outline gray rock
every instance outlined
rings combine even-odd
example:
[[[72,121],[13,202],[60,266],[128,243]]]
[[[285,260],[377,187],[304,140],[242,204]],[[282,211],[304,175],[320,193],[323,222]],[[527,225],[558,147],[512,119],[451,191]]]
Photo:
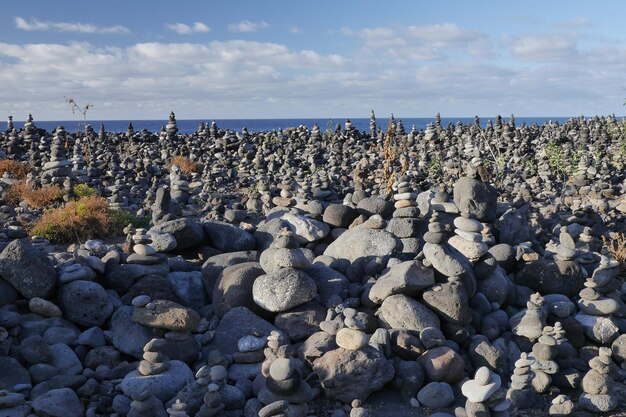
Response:
[[[387,272],[379,277],[369,292],[369,299],[373,302],[379,304],[383,302],[385,298],[392,295],[401,294],[411,297],[416,297],[421,291],[435,284],[434,270],[426,268],[419,261],[407,261],[391,266]]]
[[[451,386],[445,382],[430,382],[421,389],[417,395],[418,402],[423,405],[431,409],[443,408],[449,406],[454,400],[454,394]]]
[[[51,365],[55,367],[58,375],[77,375],[81,373],[83,369],[81,362],[72,349],[68,345],[61,343],[50,346],[51,360]]]
[[[208,221],[202,223],[202,227],[210,239],[212,246],[224,252],[233,252],[254,250],[256,244],[255,241],[254,236],[242,229],[228,223],[217,221]]]
[[[213,293],[213,307],[216,315],[221,318],[231,309],[237,307],[242,306],[247,308],[257,314],[263,314],[264,310],[254,302],[253,298],[252,289],[254,282],[257,278],[265,273],[258,262],[245,262],[228,267],[222,272],[217,280]]]
[[[377,214],[381,215],[384,218],[388,218],[391,214],[393,210],[393,203],[378,197],[373,196],[371,197],[367,197],[360,200],[357,205],[357,209],[358,213],[363,215],[370,216]]]
[[[177,243],[176,239],[172,234],[168,233],[158,233],[154,231],[150,234],[152,241],[150,245],[158,252],[169,252],[174,251],[177,247]]]
[[[240,252],[225,253],[213,256],[207,259],[203,265],[201,270],[203,277],[203,282],[205,289],[209,296],[209,298],[212,298],[215,285],[220,274],[226,267],[248,262],[258,262],[259,258],[259,253],[255,251],[244,251]]]
[[[358,258],[383,256],[393,256],[401,251],[402,247],[401,241],[396,237],[390,233],[384,230],[371,229],[361,225],[349,230],[344,233],[336,240],[329,245],[323,254],[339,259],[347,259],[353,262]]]
[[[237,351],[237,345],[240,338],[247,335],[257,332],[263,336],[260,337],[267,337],[273,331],[278,331],[277,328],[248,309],[244,307],[235,307],[227,312],[222,318],[215,332],[215,337],[206,348],[206,351],[217,349],[223,354],[227,354],[231,355]]]
[[[163,402],[170,400],[174,395],[188,383],[194,380],[194,375],[190,368],[183,362],[176,360],[172,360],[168,369],[161,373],[156,375],[144,376],[137,371],[133,371],[125,376],[120,385],[121,388],[126,395],[132,398],[138,396],[145,390],[146,390]]]
[[[50,417],[80,417],[84,416],[83,409],[80,400],[75,392],[69,388],[60,388],[51,390],[39,396],[33,401],[32,406],[35,412],[39,415]]]
[[[468,211],[473,217],[482,222],[491,223],[495,222],[496,218],[497,198],[497,190],[492,186],[479,180],[467,177],[462,177],[455,183],[453,193],[454,201],[460,212]]]
[[[202,273],[198,271],[194,271],[190,272],[171,272],[166,277],[171,284],[174,292],[182,305],[197,310],[201,310],[207,303],[207,296],[203,284],[202,277]]]
[[[151,228],[148,233],[149,235],[153,232],[160,233],[168,233],[175,237],[177,244],[177,250],[190,248],[201,245],[205,242],[205,236],[203,228],[198,222],[187,217],[177,219],[164,222]]]
[[[434,327],[439,328],[440,322],[437,316],[427,307],[415,300],[404,295],[399,294],[386,297],[378,311],[379,319],[385,328],[392,329],[403,329],[419,331],[427,327]]]
[[[334,295],[338,296],[343,299],[347,296],[347,292],[349,284],[348,280],[344,275],[332,268],[320,263],[315,263],[304,271],[314,280],[317,287],[317,292],[322,303],[329,301]]]
[[[37,250],[23,240],[12,240],[0,254],[0,276],[13,286],[22,295],[27,298],[40,297],[45,299],[49,297],[53,294],[56,287],[56,272],[51,262],[48,258],[45,252]]]
[[[31,379],[27,370],[14,358],[6,356],[7,357],[0,357],[0,390],[5,389],[12,392],[15,385],[22,384],[31,384]]]
[[[368,398],[371,393],[377,391],[394,377],[394,368],[391,361],[387,360],[382,353],[370,346],[365,346],[361,349],[356,351],[339,348],[328,352],[314,362],[313,370],[318,376],[321,384],[329,400],[336,400],[346,403],[351,403],[355,398],[363,401]]]
[[[64,314],[65,318],[73,322],[83,326],[101,326],[109,317],[113,310],[113,305],[105,289],[99,284],[94,282],[81,280],[76,280],[62,286],[58,293],[58,303]]]
[[[320,240],[327,236],[330,231],[330,227],[324,223],[299,214],[287,213],[282,218],[283,221],[287,223],[287,227],[294,233],[298,241],[302,244],[304,244]]]
[[[329,204],[325,210],[323,214],[323,221],[332,227],[339,228],[347,228],[357,216],[357,211],[353,208],[349,206],[341,204]]]
[[[286,311],[313,299],[317,293],[317,289],[314,280],[304,272],[291,268],[286,268],[275,272],[258,277],[253,284],[253,298],[256,303],[267,311],[274,312],[279,312]]]
[[[141,360],[143,353],[143,348],[147,342],[153,338],[153,334],[150,328],[140,325],[132,320],[133,307],[123,306],[116,310],[111,319],[112,344],[120,351]]]

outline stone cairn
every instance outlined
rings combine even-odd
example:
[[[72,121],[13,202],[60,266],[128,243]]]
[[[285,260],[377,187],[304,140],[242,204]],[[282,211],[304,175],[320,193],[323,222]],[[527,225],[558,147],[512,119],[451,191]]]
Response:
[[[583,378],[581,386],[584,392],[579,396],[579,404],[584,409],[596,413],[608,412],[614,410],[618,404],[618,398],[614,391],[614,381],[610,374],[612,362],[611,357],[611,350],[608,348],[600,348],[599,356],[592,358],[589,362],[589,367],[591,368]]]
[[[134,229],[130,224],[124,231],[128,233],[130,245],[129,249],[133,252],[127,257],[126,262],[130,264],[151,265],[157,264],[163,262],[163,259],[156,255],[156,250],[151,246],[152,240],[146,229],[140,228]]]
[[[467,381],[460,387],[463,394],[467,399],[465,406],[465,412],[468,417],[473,416],[486,415],[502,417],[508,414],[510,402],[495,395],[501,386],[501,381],[500,376],[492,371],[488,367],[482,366],[476,372],[474,378]]]
[[[71,162],[66,159],[65,149],[66,133],[63,126],[59,126],[55,131],[50,152],[50,162],[48,162],[43,166],[42,179],[42,183],[62,184],[65,179],[71,176]]]
[[[187,413],[186,412],[186,404],[178,399],[166,410],[167,412],[169,417],[189,417]]]
[[[421,248],[419,239],[420,213],[416,202],[417,194],[411,186],[409,175],[403,175],[392,185],[392,189],[395,193],[393,197],[395,201],[393,217],[388,223],[387,230],[394,234],[401,239],[403,246],[403,253],[406,253],[408,258],[412,254],[418,253]]]
[[[511,377],[511,383],[507,393],[506,398],[511,402],[512,406],[518,409],[526,409],[531,408],[535,405],[537,398],[536,392],[532,384],[534,376],[534,374],[531,368],[535,361],[531,358],[529,358],[527,353],[522,353],[520,357],[515,363],[515,368],[512,376]]]
[[[552,375],[556,374],[559,370],[558,365],[555,359],[558,353],[558,347],[555,338],[551,335],[553,328],[549,326],[545,326],[542,334],[532,348],[532,352],[528,356],[535,361],[531,367],[534,373],[533,386],[538,394],[545,394],[550,388],[552,380]]]
[[[77,182],[81,183],[85,183],[89,181],[89,177],[88,177],[84,159],[83,154],[83,146],[78,138],[75,142],[73,150],[73,155],[71,161],[73,166],[72,171],[73,176],[75,177]]]
[[[31,143],[36,142],[37,138],[37,129],[33,121],[33,117],[30,113],[27,119],[24,124],[22,132],[22,137],[26,146],[30,147]]]

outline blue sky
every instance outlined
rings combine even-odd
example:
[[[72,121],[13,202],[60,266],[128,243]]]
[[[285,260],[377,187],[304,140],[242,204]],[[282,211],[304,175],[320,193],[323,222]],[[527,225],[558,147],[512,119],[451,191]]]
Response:
[[[92,102],[91,119],[162,119],[173,109],[179,119],[241,118],[368,117],[370,108],[381,116],[393,113],[402,117],[429,117],[439,112],[446,117],[482,115],[565,116],[624,113],[626,61],[626,33],[623,29],[624,4],[619,1],[526,1],[522,2],[462,1],[421,2],[415,1],[216,1],[38,1],[4,2],[0,23],[0,114],[13,115],[20,121],[31,111],[36,121],[73,118],[64,97],[73,97],[80,103]]]

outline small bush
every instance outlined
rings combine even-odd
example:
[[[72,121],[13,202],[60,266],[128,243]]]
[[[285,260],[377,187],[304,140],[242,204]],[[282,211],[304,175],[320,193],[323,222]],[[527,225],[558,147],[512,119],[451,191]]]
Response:
[[[138,218],[130,212],[123,210],[111,210],[111,217],[116,229],[121,232],[128,224],[132,224],[136,228],[149,228],[149,218]]]
[[[177,165],[181,170],[182,174],[188,174],[200,172],[201,167],[200,164],[191,161],[187,158],[179,155],[174,157],[170,163],[166,167],[169,171],[173,165]]]
[[[4,175],[5,172],[9,172],[13,174],[14,178],[19,179],[24,179],[31,170],[31,168],[27,165],[17,161],[9,159],[0,160],[0,176]]]
[[[87,197],[89,197],[97,195],[97,191],[93,188],[85,184],[78,184],[73,187],[73,191],[76,196],[80,198]]]
[[[41,236],[54,242],[69,243],[78,241],[82,242],[94,238],[105,238],[121,232],[113,220],[111,211],[105,198],[94,196],[80,198],[76,201],[72,201],[59,208],[46,211],[30,230],[32,234]]]
[[[16,182],[7,189],[5,196],[5,200],[10,204],[16,205],[25,200],[29,207],[39,209],[46,207],[62,198],[63,194],[63,189],[57,186],[50,186],[39,188],[33,188],[28,184],[24,182]]]

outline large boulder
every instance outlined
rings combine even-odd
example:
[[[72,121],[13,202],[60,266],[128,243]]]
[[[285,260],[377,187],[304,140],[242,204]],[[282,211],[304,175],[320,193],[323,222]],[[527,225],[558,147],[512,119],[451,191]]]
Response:
[[[426,268],[418,261],[408,261],[394,265],[384,274],[379,277],[369,292],[368,296],[371,301],[378,304],[382,303],[388,296],[399,294],[403,294],[410,297],[415,297],[422,291],[435,284],[434,270]]]
[[[427,307],[414,299],[401,294],[386,297],[378,311],[379,320],[385,328],[392,329],[402,329],[420,331],[427,327],[434,327],[439,328],[440,324],[439,318]]]
[[[392,362],[385,358],[383,354],[371,346],[366,346],[358,350],[349,350],[340,348],[327,352],[313,363],[313,371],[318,375],[321,385],[325,391],[326,397],[330,400],[336,400],[346,403],[350,403],[355,399],[366,400],[370,394],[380,389],[393,378],[395,372]]]
[[[378,229],[371,229],[363,225],[360,225],[343,233],[333,242],[325,250],[324,254],[339,259],[347,259],[353,262],[359,258],[365,257],[392,256],[398,253],[402,250],[402,242],[394,235],[384,230]]]
[[[323,214],[323,221],[332,227],[339,228],[347,228],[357,216],[357,211],[353,208],[349,206],[341,204],[329,204],[325,210]]]
[[[32,406],[37,415],[51,417],[80,417],[84,416],[82,405],[78,396],[71,388],[61,388],[57,389],[53,389],[39,396],[33,401]]]
[[[307,302],[313,299],[317,293],[317,288],[314,280],[304,272],[290,267],[258,277],[253,284],[253,298],[255,302],[264,309],[271,312],[282,312]]]
[[[186,217],[164,222],[151,228],[149,234],[153,231],[157,233],[169,233],[174,237],[177,243],[176,249],[179,250],[190,248],[201,245],[205,242],[205,236],[203,228],[196,220]]]
[[[177,331],[193,331],[197,329],[201,319],[197,312],[172,301],[164,300],[152,300],[147,307],[136,307],[133,312],[132,317],[134,321],[144,326]]]
[[[527,264],[516,276],[517,283],[528,287],[543,294],[562,294],[568,297],[574,297],[584,288],[584,284],[586,279],[579,264],[574,261],[556,261],[540,259]]]
[[[298,241],[302,244],[304,244],[320,240],[327,236],[330,231],[330,227],[324,223],[299,214],[287,213],[281,219],[287,223],[287,226],[295,235]]]
[[[172,360],[168,369],[161,373],[156,375],[143,376],[137,371],[133,371],[126,375],[122,381],[120,386],[124,393],[132,398],[140,396],[142,392],[148,390],[151,394],[156,396],[159,400],[164,402],[169,400],[181,389],[190,382],[194,380],[194,375],[190,368],[183,362],[176,360]]]
[[[224,252],[232,252],[253,250],[256,244],[254,236],[242,229],[231,224],[219,221],[207,221],[202,223],[202,226],[204,230],[209,237],[212,246]]]
[[[58,299],[59,305],[64,314],[65,318],[75,323],[85,327],[100,326],[109,318],[113,311],[113,304],[106,291],[101,285],[95,282],[82,280],[77,280],[66,284],[61,287],[58,293]]]
[[[0,254],[0,276],[8,282],[23,296],[27,298],[32,298],[36,297],[45,298],[49,298],[54,292],[56,288],[56,272],[52,263],[44,252],[34,248],[29,244],[22,240],[12,240]]]
[[[225,253],[212,256],[207,259],[202,266],[201,270],[203,283],[206,291],[210,298],[212,298],[215,285],[220,273],[227,267],[249,262],[257,262],[259,259],[259,253],[256,251],[242,251],[238,252]]]

